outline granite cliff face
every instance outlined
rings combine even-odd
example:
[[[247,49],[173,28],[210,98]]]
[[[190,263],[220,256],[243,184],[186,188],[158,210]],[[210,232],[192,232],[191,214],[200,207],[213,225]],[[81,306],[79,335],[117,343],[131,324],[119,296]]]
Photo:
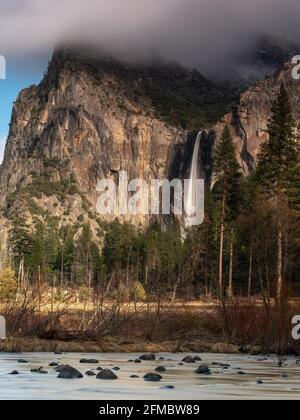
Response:
[[[233,111],[225,116],[213,129],[208,131],[208,138],[212,142],[218,142],[220,138],[225,125],[229,125],[234,141],[237,147],[238,157],[244,173],[246,175],[254,168],[257,162],[258,153],[263,142],[268,139],[267,126],[271,113],[271,103],[277,95],[282,82],[290,93],[290,97],[296,129],[299,127],[300,119],[300,81],[293,79],[292,74],[293,64],[286,64],[281,70],[277,71],[274,75],[256,83],[241,94],[238,104]]]
[[[186,139],[194,140],[188,133],[202,124],[210,125],[219,119],[234,99],[234,94],[226,85],[218,85],[208,81],[197,71],[184,69],[176,65],[126,65],[111,59],[100,58],[91,51],[85,52],[66,49],[55,50],[47,72],[42,82],[21,92],[14,106],[3,164],[0,173],[0,203],[2,214],[9,219],[23,216],[30,224],[36,217],[44,219],[51,215],[57,217],[63,224],[90,223],[96,232],[101,224],[96,213],[97,192],[96,185],[99,179],[110,178],[118,182],[120,171],[127,171],[129,179],[143,178],[147,181],[154,178],[167,178],[171,173],[181,176],[185,163],[175,160],[179,150],[186,154]],[[147,224],[148,217],[120,217],[135,224]],[[114,217],[104,217],[104,221],[111,221]]]
[[[136,66],[123,64],[111,59],[100,58],[89,52],[84,55],[68,50],[57,50],[54,54],[45,77],[39,85],[23,90],[15,102],[3,164],[0,170],[0,207],[3,220],[10,220],[20,216],[32,224],[36,219],[45,221],[48,217],[55,217],[63,224],[81,225],[85,223],[90,224],[95,235],[101,236],[104,222],[111,222],[115,217],[99,217],[96,212],[97,191],[96,186],[99,179],[110,178],[117,182],[121,171],[127,171],[130,179],[142,178],[148,181],[154,178],[183,177],[187,175],[197,133],[201,129],[205,129],[201,141],[202,174],[209,182],[212,176],[213,151],[215,143],[219,141],[225,123],[229,124],[237,147],[238,155],[244,173],[248,174],[254,166],[260,146],[267,137],[266,127],[270,114],[270,104],[283,81],[290,91],[295,120],[300,122],[300,82],[292,79],[291,66],[287,65],[273,76],[255,84],[242,94],[234,112],[225,113],[234,107],[236,91],[225,85],[218,85],[208,81],[196,70],[187,70],[175,65]],[[119,218],[145,227],[150,219],[144,216],[129,216]]]

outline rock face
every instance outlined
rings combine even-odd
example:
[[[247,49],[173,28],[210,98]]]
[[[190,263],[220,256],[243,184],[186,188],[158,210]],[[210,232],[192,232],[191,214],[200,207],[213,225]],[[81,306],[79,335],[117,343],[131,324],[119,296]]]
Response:
[[[120,171],[126,171],[130,180],[140,178],[147,180],[168,178],[171,172],[176,175],[181,175],[185,165],[175,158],[182,155],[178,151],[184,151],[188,132],[210,126],[231,108],[235,95],[228,86],[216,84],[205,79],[199,72],[172,65],[135,66],[122,64],[114,60],[101,58],[93,53],[71,50],[62,48],[55,51],[44,78],[38,86],[33,86],[21,92],[14,106],[3,164],[0,171],[0,207],[3,215],[10,219],[16,215],[24,217],[29,225],[35,217],[45,218],[45,212],[59,219],[64,224],[89,223],[95,233],[99,228],[96,211],[97,194],[96,187],[98,179],[109,178],[118,183]],[[145,216],[122,216],[118,218],[137,224],[147,225],[149,218]],[[118,210],[115,217],[106,216],[101,219],[110,222],[118,215]]]
[[[117,210],[114,216],[99,216],[96,211],[98,195],[96,188],[98,180],[108,178],[118,183],[121,170],[127,172],[129,180],[142,178],[148,182],[153,179],[186,177],[198,130],[205,129],[201,141],[201,162],[202,174],[209,183],[212,177],[212,162],[215,143],[219,141],[225,123],[229,123],[238,151],[239,159],[245,175],[249,173],[255,164],[259,147],[267,137],[266,129],[270,111],[270,102],[277,92],[282,80],[290,90],[296,120],[300,121],[300,83],[291,78],[291,66],[286,66],[274,76],[254,85],[241,95],[238,106],[220,122],[213,126],[231,108],[235,98],[235,92],[227,87],[208,82],[199,72],[187,70],[175,65],[167,66],[160,65],[139,68],[96,56],[91,53],[84,54],[65,49],[55,50],[47,72],[41,83],[22,91],[14,106],[3,164],[0,169],[0,226],[17,215],[31,225],[36,218],[43,221],[50,215],[57,218],[62,225],[78,225],[89,224],[96,239],[103,240],[103,222],[113,221],[118,215],[120,220],[143,226],[148,224],[150,216],[120,216]]]
[[[239,160],[246,176],[255,166],[257,162],[257,157],[261,146],[266,139],[268,139],[267,126],[271,113],[271,102],[276,97],[282,82],[290,93],[291,103],[295,122],[297,127],[300,121],[300,82],[292,77],[293,64],[286,64],[282,69],[278,71],[271,77],[257,83],[241,94],[239,102],[234,111],[226,115],[213,129],[208,132],[207,138],[211,141],[219,142],[225,124],[229,125],[234,141],[237,147]]]

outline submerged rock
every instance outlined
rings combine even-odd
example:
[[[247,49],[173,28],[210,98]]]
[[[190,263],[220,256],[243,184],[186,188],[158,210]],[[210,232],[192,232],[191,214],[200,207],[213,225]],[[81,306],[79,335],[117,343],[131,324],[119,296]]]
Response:
[[[238,375],[246,375],[246,373],[245,372],[240,370],[240,371],[237,372]]]
[[[69,365],[66,365],[62,367],[59,373],[58,378],[67,379],[79,379],[83,378],[83,375],[76,369]]]
[[[143,362],[139,359],[137,359],[133,361],[135,362],[133,363],[139,364],[137,363],[141,363]]]
[[[120,367],[114,367],[113,370],[116,371],[120,371]]]
[[[153,373],[149,373],[144,376],[144,380],[150,382],[160,382],[162,378],[162,376],[158,374]]]
[[[190,356],[186,356],[182,361],[182,362],[190,364],[195,363],[195,362],[194,358]]]
[[[259,385],[263,384],[263,381],[260,379],[258,379],[256,383]]]
[[[145,361],[152,361],[156,360],[156,356],[153,354],[145,354],[141,356],[140,355],[140,360]]]
[[[139,378],[139,376],[137,375],[131,375],[130,378],[135,379]]]
[[[215,362],[214,363],[213,361],[212,366],[215,366],[225,368],[230,368],[231,366],[230,364]]]
[[[97,379],[106,380],[115,380],[119,378],[109,369],[104,369],[98,373],[96,377]]]
[[[88,376],[96,376],[96,373],[90,370],[86,372],[85,375]]]
[[[162,366],[158,366],[155,370],[157,372],[166,372],[166,368]]]
[[[166,390],[174,390],[175,388],[175,387],[171,385],[166,385],[168,386],[164,386],[159,389]]]
[[[33,373],[43,374],[47,374],[49,373],[42,368],[44,367],[39,367],[41,368],[35,368],[31,369],[32,374]]]
[[[80,362],[82,364],[98,364],[99,362],[99,360],[95,359],[81,359]]]
[[[19,372],[15,370],[11,372],[10,371],[9,375],[19,375]]]
[[[29,362],[27,360],[23,359],[19,359],[18,362],[20,364],[26,364]]]
[[[208,366],[206,365],[202,365],[200,366],[196,369],[195,373],[201,375],[210,375],[211,373],[211,372]]]
[[[56,367],[60,365],[56,362],[51,362],[49,365],[49,367]]]

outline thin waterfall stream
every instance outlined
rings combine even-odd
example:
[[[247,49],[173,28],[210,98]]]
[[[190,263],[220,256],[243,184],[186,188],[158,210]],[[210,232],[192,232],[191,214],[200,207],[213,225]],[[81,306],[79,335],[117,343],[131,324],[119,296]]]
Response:
[[[185,211],[186,217],[191,217],[195,216],[196,212],[196,197],[197,191],[196,184],[196,180],[199,179],[200,173],[199,156],[200,144],[203,131],[200,131],[197,136],[194,148],[192,160],[188,186],[188,190],[185,197]]]

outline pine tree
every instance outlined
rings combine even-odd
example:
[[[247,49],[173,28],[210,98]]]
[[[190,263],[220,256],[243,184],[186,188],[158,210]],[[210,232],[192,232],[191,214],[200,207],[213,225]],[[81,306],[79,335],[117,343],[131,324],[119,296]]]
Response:
[[[219,260],[219,290],[221,299],[223,299],[223,294],[224,290],[223,283],[223,260],[224,248],[225,226],[226,222],[232,223],[238,215],[240,210],[242,199],[242,177],[239,164],[236,157],[236,151],[230,131],[227,125],[225,126],[220,142],[216,149],[214,160],[214,170],[216,181],[215,190],[217,197],[221,204],[220,237]],[[230,262],[229,285],[228,294],[231,298],[233,293],[232,276],[233,252],[233,247],[234,233],[233,226],[231,226],[230,251]]]
[[[282,83],[278,96],[274,101],[271,108],[271,118],[268,125],[269,138],[263,145],[261,149],[258,166],[256,173],[256,178],[261,190],[274,204],[276,209],[277,223],[277,300],[279,304],[282,298],[283,284],[283,214],[286,208],[290,208],[292,203],[296,196],[295,191],[295,182],[299,176],[299,148],[296,137],[293,131],[294,125],[288,92]]]

